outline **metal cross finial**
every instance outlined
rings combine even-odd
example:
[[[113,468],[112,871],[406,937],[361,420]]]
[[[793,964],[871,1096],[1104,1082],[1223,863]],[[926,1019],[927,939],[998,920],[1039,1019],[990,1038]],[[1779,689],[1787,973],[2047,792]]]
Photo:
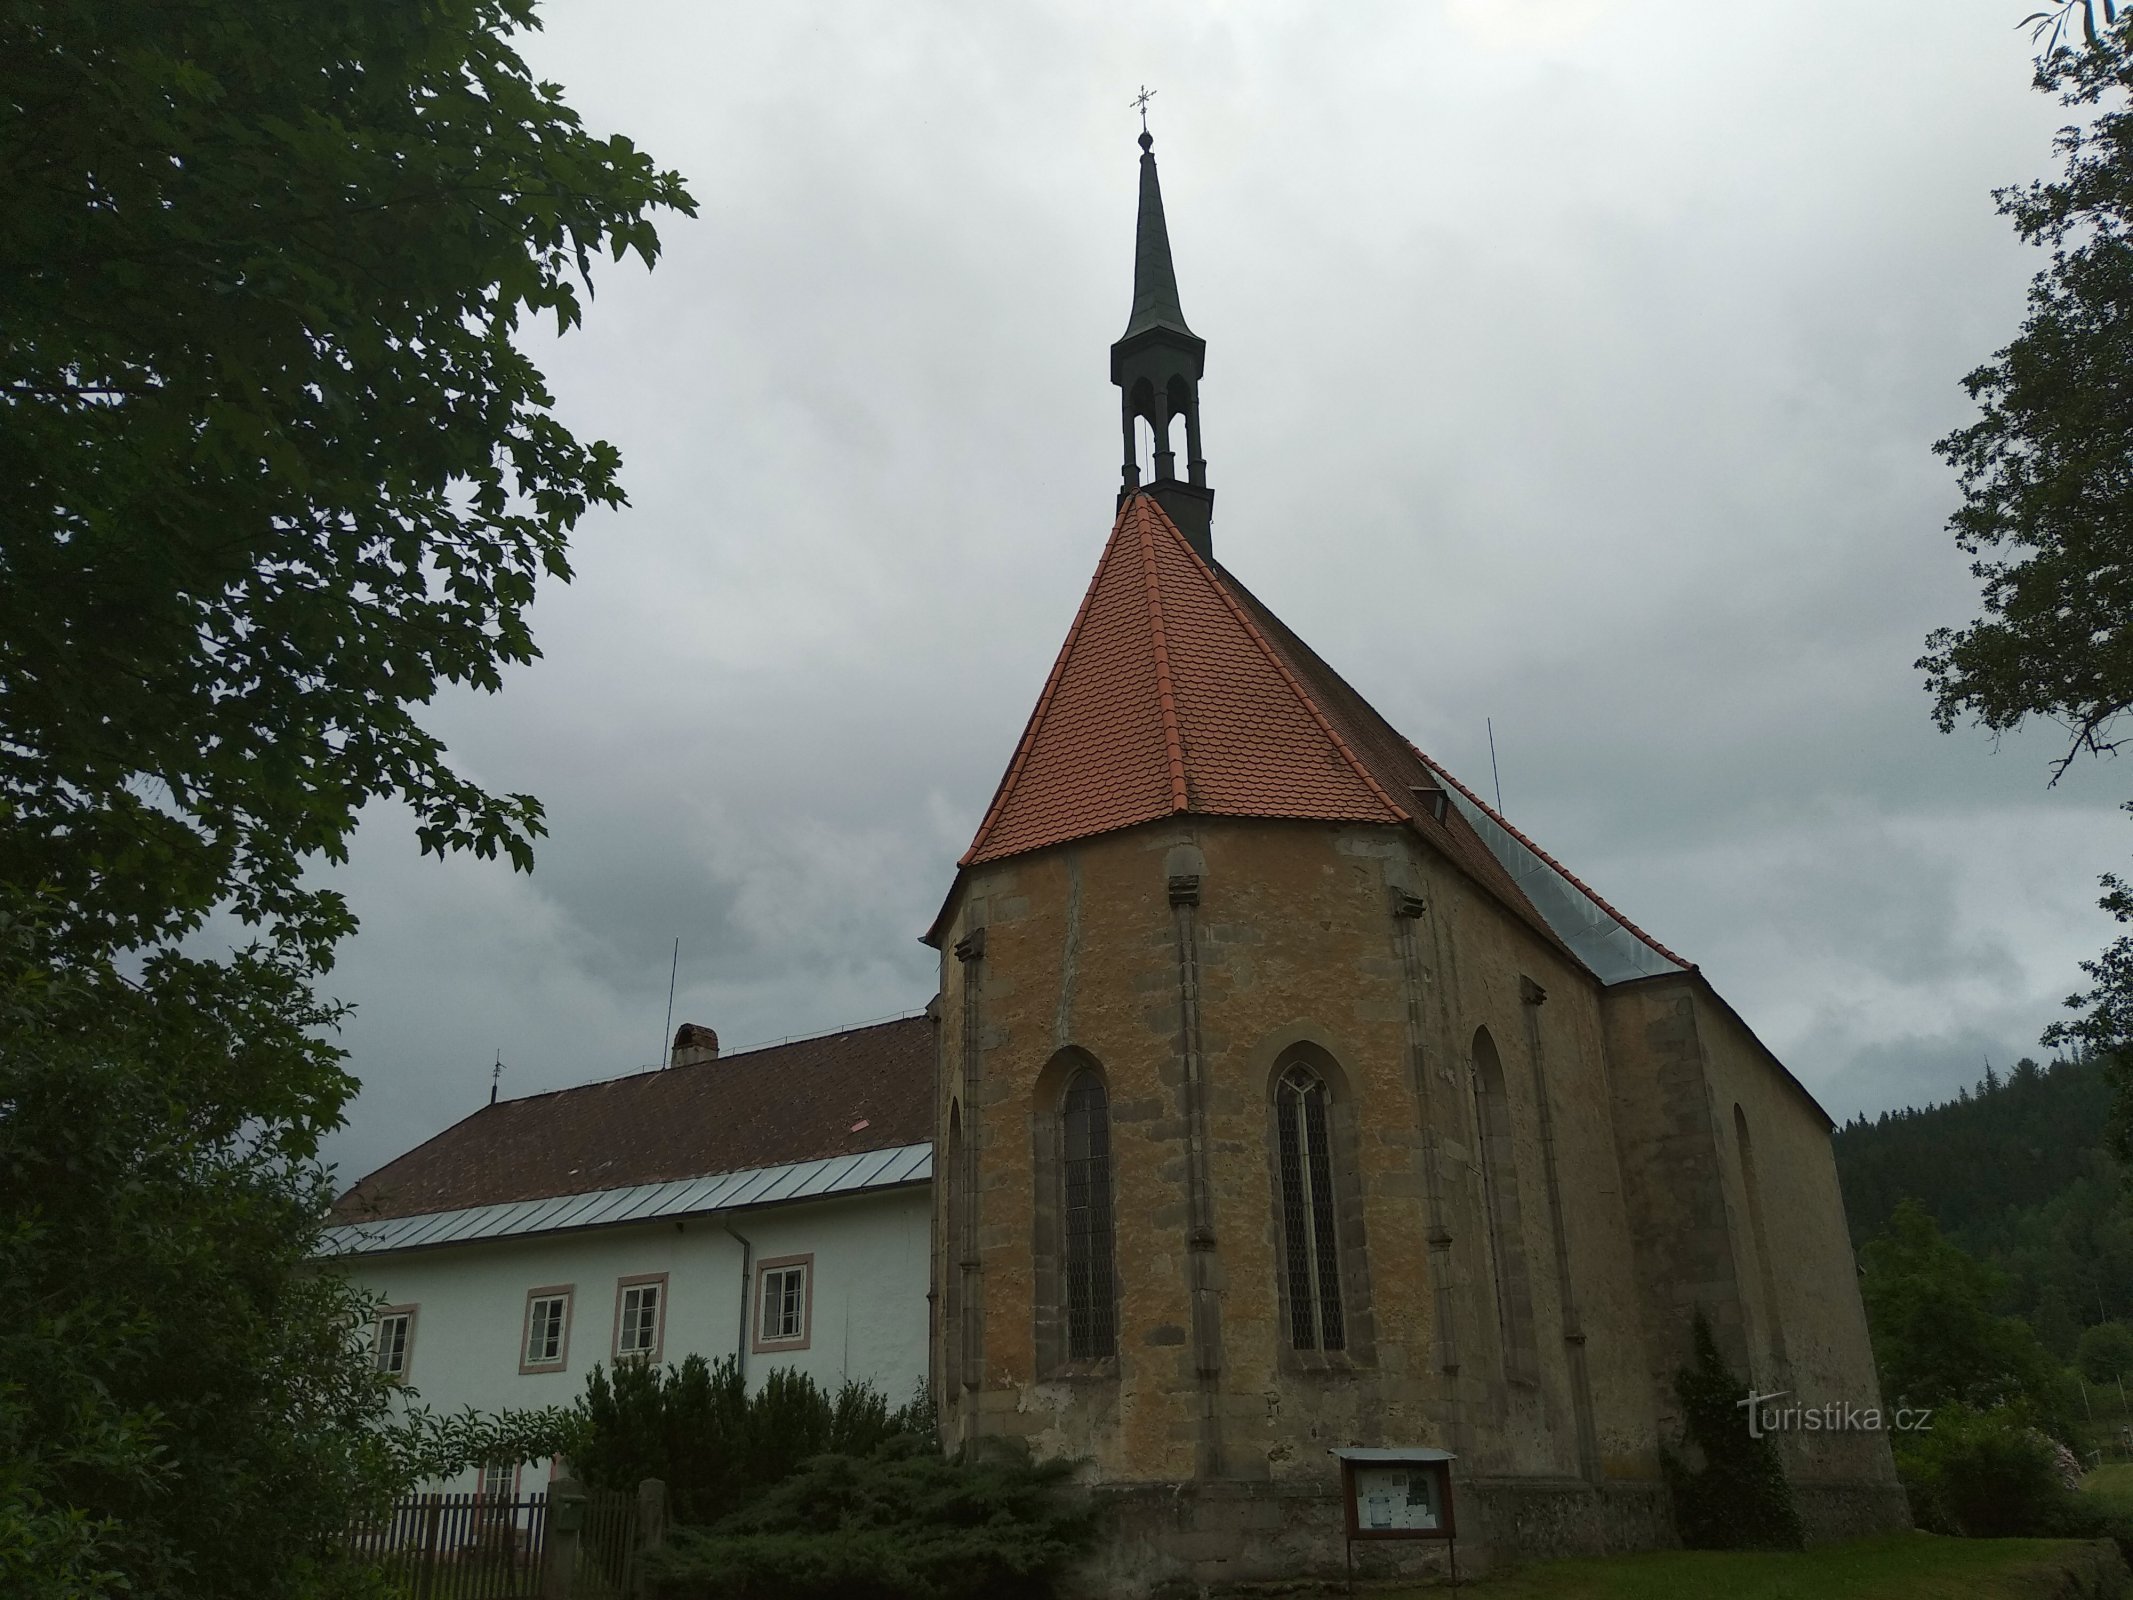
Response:
[[[1143,85],[1134,101],[1129,103],[1140,112],[1143,125],[1143,133],[1147,133],[1147,113],[1148,103],[1158,91],[1152,90]]]

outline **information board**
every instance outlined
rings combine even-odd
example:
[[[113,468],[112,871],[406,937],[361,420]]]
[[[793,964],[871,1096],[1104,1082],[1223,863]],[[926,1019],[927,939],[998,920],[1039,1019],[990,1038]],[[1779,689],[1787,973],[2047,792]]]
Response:
[[[1442,1532],[1443,1507],[1440,1487],[1441,1467],[1425,1463],[1366,1465],[1358,1463],[1352,1468],[1358,1533],[1427,1535]]]
[[[1403,1447],[1334,1447],[1328,1452],[1340,1460],[1348,1540],[1452,1540],[1456,1534],[1450,1471],[1453,1457],[1445,1450],[1425,1446]]]

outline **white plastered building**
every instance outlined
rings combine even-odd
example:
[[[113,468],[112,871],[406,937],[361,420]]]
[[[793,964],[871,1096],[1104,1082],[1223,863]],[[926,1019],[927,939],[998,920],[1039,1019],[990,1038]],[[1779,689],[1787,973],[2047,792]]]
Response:
[[[722,1057],[709,1029],[682,1027],[667,1069],[491,1104],[361,1180],[337,1202],[327,1256],[382,1303],[372,1333],[375,1358],[435,1410],[530,1408],[574,1402],[596,1362],[733,1358],[754,1390],[778,1366],[801,1370],[832,1393],[847,1380],[867,1381],[900,1406],[925,1382],[929,1335],[932,1024],[923,1015]],[[479,1485],[495,1493],[544,1487],[545,1464]]]

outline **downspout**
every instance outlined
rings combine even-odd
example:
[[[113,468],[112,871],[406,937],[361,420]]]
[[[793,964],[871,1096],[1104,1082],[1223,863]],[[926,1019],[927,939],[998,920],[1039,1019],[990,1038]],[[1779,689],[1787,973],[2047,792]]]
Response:
[[[752,1289],[752,1267],[753,1247],[751,1241],[734,1230],[729,1220],[721,1218],[722,1227],[742,1248],[742,1266],[739,1323],[735,1357],[737,1374],[742,1381],[744,1394],[746,1384],[750,1318],[750,1300]]]

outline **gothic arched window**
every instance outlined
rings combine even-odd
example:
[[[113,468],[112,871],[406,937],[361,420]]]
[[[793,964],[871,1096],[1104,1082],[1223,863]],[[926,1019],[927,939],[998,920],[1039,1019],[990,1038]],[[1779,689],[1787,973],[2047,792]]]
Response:
[[[1111,1189],[1110,1136],[1107,1095],[1098,1073],[1086,1067],[1072,1075],[1063,1097],[1060,1125],[1063,1187],[1062,1246],[1068,1360],[1109,1359],[1115,1352],[1114,1234]]]
[[[1477,1126],[1476,1155],[1485,1211],[1503,1357],[1507,1375],[1530,1379],[1536,1370],[1531,1289],[1523,1244],[1523,1227],[1510,1104],[1498,1050],[1485,1026],[1474,1034],[1471,1064]]]
[[[1339,1263],[1339,1235],[1329,1126],[1330,1106],[1326,1082],[1306,1066],[1293,1065],[1283,1073],[1276,1087],[1276,1116],[1284,1262],[1292,1347],[1301,1350],[1338,1351],[1346,1346]]]
[[[1762,1300],[1763,1335],[1775,1367],[1774,1377],[1785,1370],[1786,1350],[1775,1266],[1767,1235],[1761,1189],[1747,1120],[1742,1105],[1734,1104],[1735,1132],[1750,1225],[1750,1238]]]

